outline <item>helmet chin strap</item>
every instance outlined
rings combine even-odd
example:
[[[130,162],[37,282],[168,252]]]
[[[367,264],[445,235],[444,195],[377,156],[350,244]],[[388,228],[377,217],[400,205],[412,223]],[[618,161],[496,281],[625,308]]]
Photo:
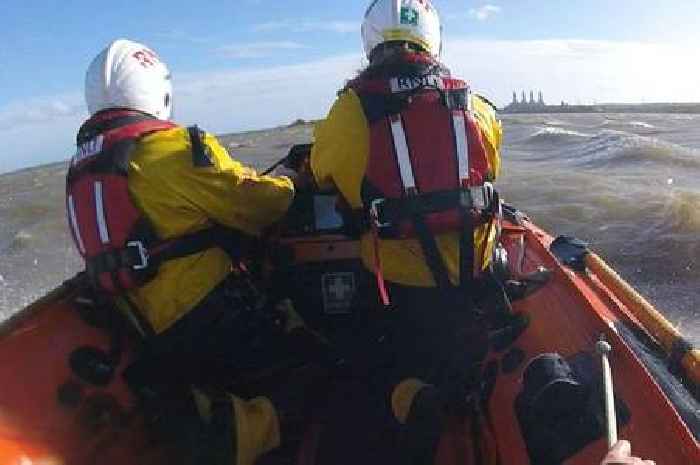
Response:
[[[427,53],[422,47],[407,41],[392,41],[388,42],[385,42],[376,47],[372,52],[370,56],[370,63],[375,63],[398,53],[405,52]]]
[[[162,119],[170,121],[174,119],[173,117],[174,113],[174,108],[173,104],[172,93],[166,93],[164,99],[164,112],[167,112],[167,117],[163,118]]]

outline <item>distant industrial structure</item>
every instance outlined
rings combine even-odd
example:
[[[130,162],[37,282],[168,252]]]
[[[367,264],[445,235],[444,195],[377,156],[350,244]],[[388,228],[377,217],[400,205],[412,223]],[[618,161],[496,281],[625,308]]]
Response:
[[[517,92],[513,91],[513,97],[512,101],[508,106],[504,108],[504,111],[511,112],[525,112],[530,113],[545,109],[547,106],[544,100],[542,91],[538,91],[538,98],[536,102],[534,96],[534,91],[530,89],[529,96],[529,102],[526,97],[526,91],[522,90],[521,99],[522,100],[518,101]]]
[[[639,104],[629,103],[625,104],[615,103],[609,103],[589,105],[583,105],[579,104],[573,105],[563,101],[558,105],[548,105],[545,103],[542,91],[538,91],[538,97],[535,101],[535,94],[533,90],[529,90],[529,101],[525,90],[522,90],[520,100],[518,100],[517,91],[512,92],[513,97],[511,103],[500,110],[503,113],[685,113],[696,114],[700,113],[700,103],[647,103]]]

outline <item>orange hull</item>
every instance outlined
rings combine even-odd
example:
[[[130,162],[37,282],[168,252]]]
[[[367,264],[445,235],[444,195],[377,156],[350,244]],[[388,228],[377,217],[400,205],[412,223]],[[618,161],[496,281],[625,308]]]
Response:
[[[532,464],[515,406],[516,399],[522,388],[522,375],[525,363],[511,360],[521,350],[527,360],[543,352],[557,352],[565,358],[592,351],[597,338],[603,333],[614,348],[611,358],[617,395],[629,410],[629,421],[620,428],[620,436],[632,441],[635,453],[665,465],[700,465],[700,445],[658,380],[658,375],[640,359],[629,334],[647,333],[636,314],[592,272],[578,273],[561,266],[547,248],[553,238],[526,221],[522,226],[507,224],[504,229],[503,242],[516,271],[525,273],[543,265],[554,272],[550,282],[538,292],[514,304],[516,311],[528,314],[531,324],[511,347],[504,351],[490,353],[489,360],[497,362],[499,367],[484,423],[490,424],[487,433],[480,435],[480,445],[474,445],[471,421],[456,421],[441,442],[437,462],[443,464],[474,464],[474,449],[478,446],[487,458],[483,463],[494,463],[496,457],[504,464]],[[48,464],[61,465],[154,465],[178,463],[177,459],[146,430],[135,400],[120,375],[132,360],[127,347],[111,381],[107,386],[91,386],[74,373],[67,360],[77,347],[89,346],[108,351],[111,339],[107,333],[86,323],[76,310],[75,300],[79,295],[79,288],[73,280],[18,314],[0,327],[0,465]],[[357,258],[357,243],[337,236],[289,240],[300,264]],[[571,465],[598,464],[606,449],[605,439],[600,437],[574,452],[563,463]],[[698,406],[691,394],[697,395],[692,358],[684,360],[690,393],[685,392],[689,405]],[[314,438],[310,435],[299,457],[298,463],[314,463]],[[676,379],[666,379],[667,384],[680,385]]]

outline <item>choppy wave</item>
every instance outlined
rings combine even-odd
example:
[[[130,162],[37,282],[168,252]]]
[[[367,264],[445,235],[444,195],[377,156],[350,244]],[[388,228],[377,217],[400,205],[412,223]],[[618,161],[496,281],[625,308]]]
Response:
[[[548,126],[560,126],[558,127],[565,126],[570,126],[570,123],[563,121],[555,119],[550,119],[544,122],[544,124]]]
[[[645,135],[654,135],[663,133],[664,131],[655,124],[651,122],[643,120],[630,120],[623,118],[608,117],[596,126],[598,130],[608,130],[631,131]]]
[[[603,130],[581,147],[574,149],[570,157],[578,158],[578,163],[593,168],[612,166],[622,164],[655,163],[668,166],[696,169],[700,169],[700,151],[691,149],[653,137],[638,135],[621,131]]]
[[[667,205],[666,210],[667,215],[674,232],[681,234],[695,234],[700,233],[700,192],[682,191],[672,193],[671,198]]]
[[[693,120],[698,119],[698,115],[684,114],[681,114],[677,115],[672,115],[669,117],[673,120],[680,121],[689,121]]]
[[[625,194],[622,201],[618,195],[617,201],[611,203],[600,209],[600,213],[614,221],[621,221],[633,227],[637,225],[640,234],[635,237],[637,241],[647,242],[645,248],[655,248],[654,242],[672,241],[678,243],[691,241],[700,245],[697,239],[700,232],[700,192],[686,189],[677,189],[670,187],[663,189],[656,187],[641,195],[636,195]],[[621,208],[628,210],[622,215]]]
[[[524,125],[528,126],[535,125],[547,125],[552,123],[552,125],[556,125],[557,120],[539,115],[518,115],[520,116],[509,115],[508,118],[507,123],[509,126],[518,125]]]
[[[527,143],[539,143],[557,144],[564,143],[573,139],[589,138],[594,136],[582,132],[566,129],[556,126],[550,126],[539,129],[527,138]]]

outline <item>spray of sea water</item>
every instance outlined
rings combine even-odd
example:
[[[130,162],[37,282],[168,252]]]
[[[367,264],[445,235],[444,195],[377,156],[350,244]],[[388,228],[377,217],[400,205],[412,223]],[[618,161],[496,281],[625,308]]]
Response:
[[[506,200],[524,211],[535,221],[554,235],[570,234],[585,240],[697,344],[700,340],[700,115],[609,115],[605,114],[563,115],[504,115],[505,145],[503,150],[504,168],[499,187]],[[0,176],[0,316],[4,318],[41,296],[80,269],[80,262],[71,242],[64,217],[64,187],[65,163]],[[283,155],[291,144],[308,141],[311,133],[309,126],[296,126],[290,128],[222,137],[235,156],[261,169]]]

